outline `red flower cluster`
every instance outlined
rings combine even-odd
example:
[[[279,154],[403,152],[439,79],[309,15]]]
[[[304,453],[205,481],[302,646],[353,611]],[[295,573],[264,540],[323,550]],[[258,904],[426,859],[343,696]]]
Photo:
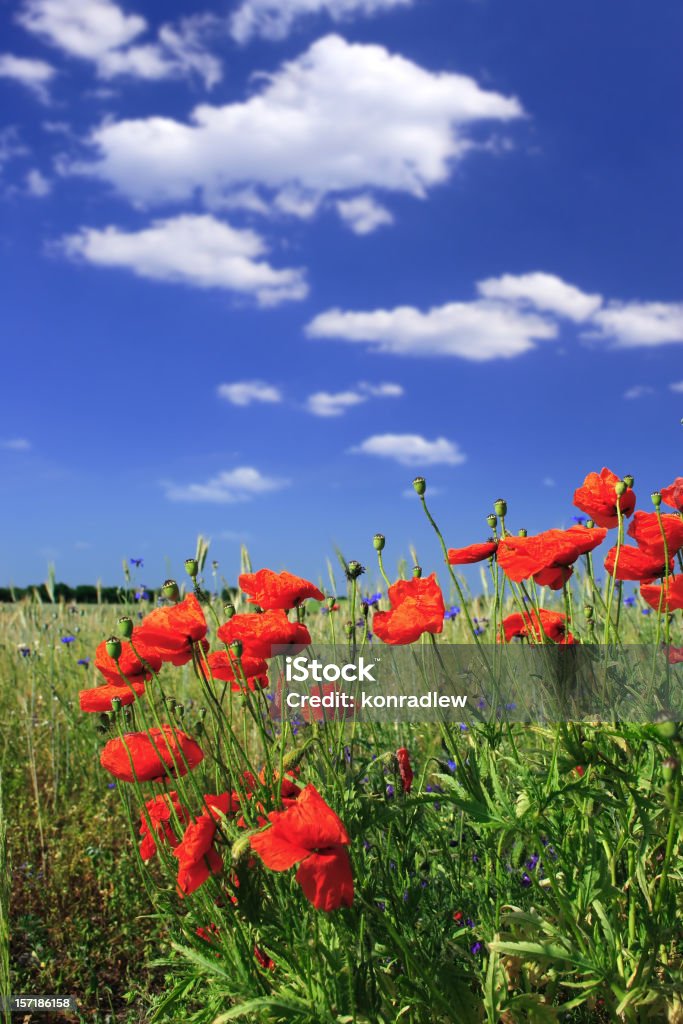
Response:
[[[183,665],[191,660],[195,643],[201,643],[204,651],[208,650],[208,643],[204,640],[207,630],[207,626],[203,611],[195,594],[190,594],[182,601],[174,605],[155,609],[147,615],[139,628],[139,633],[144,644],[156,652],[163,662],[169,662],[177,666]]]
[[[160,728],[151,728],[146,732],[131,733],[110,740],[103,749],[100,756],[100,764],[118,779],[129,782],[158,781],[168,777],[183,776],[203,760],[204,755],[197,743],[184,733],[170,725],[164,725]]]
[[[677,477],[672,484],[667,487],[661,489],[661,494],[663,503],[675,509],[680,512],[683,512],[683,477]]]
[[[408,748],[402,747],[396,751],[396,757],[398,764],[401,781],[404,793],[409,793],[411,788],[414,777],[414,773],[411,765]]]
[[[587,528],[576,526],[566,530],[552,529],[531,537],[517,537],[507,536],[501,540],[498,546],[498,562],[508,578],[517,583],[531,576],[537,584],[547,586],[553,589],[560,589],[572,575],[574,563],[580,555],[587,553],[602,543],[608,531],[604,528]]]
[[[676,577],[669,577],[660,585],[649,583],[642,583],[640,589],[641,597],[657,611],[670,612],[683,609],[683,574]]]
[[[188,811],[180,803],[177,792],[171,791],[153,798],[145,803],[146,811],[141,812],[141,820],[140,835],[142,839],[139,849],[141,858],[146,861],[150,859],[157,853],[157,839],[165,839],[173,849],[181,842],[174,832],[173,817],[174,812],[179,822],[183,825],[188,824],[191,819]],[[150,822],[153,828],[150,832]]]
[[[285,871],[299,864],[296,878],[308,900],[319,910],[330,911],[353,904],[354,888],[349,855],[346,848],[351,842],[341,820],[310,783],[302,791],[295,803],[284,811],[271,812],[268,816],[271,827],[251,837],[251,848],[259,855],[265,866],[274,871]]]
[[[600,473],[591,472],[586,477],[582,486],[574,491],[574,505],[587,514],[600,527],[612,528],[618,526],[618,507],[623,517],[628,518],[635,508],[636,495],[629,487],[619,499],[616,493],[616,486],[621,480],[607,468],[603,468]]]
[[[216,796],[208,795],[204,797],[206,811],[189,824],[180,843],[174,848],[173,855],[179,861],[177,885],[179,894],[183,896],[193,892],[208,879],[210,875],[220,873],[223,868],[223,858],[214,845],[214,839],[220,817],[236,811],[240,805],[234,794],[224,793]]]
[[[281,609],[286,610],[297,607],[308,598],[320,601],[324,601],[324,594],[311,582],[287,572],[276,573],[268,569],[264,569],[252,574],[243,574],[239,576],[239,586],[249,597],[249,601],[265,610]]]
[[[387,589],[392,611],[376,612],[373,619],[373,631],[383,642],[394,645],[402,645],[414,642],[425,632],[442,633],[445,608],[442,594],[434,572],[429,577],[398,581]]]
[[[455,548],[448,549],[448,560],[451,565],[467,564],[473,564],[494,557],[498,548],[498,542],[493,540],[483,543],[476,543],[462,548],[454,549]]]
[[[567,631],[566,614],[543,609],[539,609],[538,614],[535,609],[524,614],[516,613],[507,616],[502,623],[504,640],[508,642],[517,637],[533,639],[538,642],[543,642],[544,638],[559,644],[574,644],[575,640],[572,634]]]
[[[310,633],[305,625],[289,621],[284,610],[274,609],[260,614],[236,614],[219,628],[217,635],[220,640],[227,645],[238,639],[243,645],[243,655],[255,658],[272,658],[274,648],[285,647],[302,650],[311,643]]]
[[[267,662],[262,658],[247,654],[242,656],[239,661],[226,651],[217,651],[210,654],[207,659],[213,678],[230,683],[233,691],[242,691],[245,685],[251,690],[261,687],[266,687],[269,681],[267,676],[268,668]]]

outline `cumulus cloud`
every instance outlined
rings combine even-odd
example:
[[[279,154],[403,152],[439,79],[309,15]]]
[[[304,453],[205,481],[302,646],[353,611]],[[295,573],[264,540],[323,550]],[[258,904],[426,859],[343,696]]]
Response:
[[[50,194],[52,190],[51,182],[44,176],[40,170],[35,168],[28,171],[25,178],[25,185],[27,194],[36,198],[43,198]]]
[[[677,393],[683,393],[683,381],[671,383],[670,388],[671,390]]]
[[[442,437],[431,441],[417,434],[394,434],[388,433],[369,437],[356,447],[350,449],[351,453],[372,455],[392,459],[406,466],[425,466],[438,464],[459,465],[466,461],[466,456],[460,449],[458,444]]]
[[[305,408],[314,415],[327,418],[340,416],[353,407],[366,402],[371,398],[401,397],[404,393],[402,385],[391,383],[382,383],[378,385],[373,385],[362,381],[356,388],[338,392],[319,391],[309,396],[306,402]]]
[[[268,251],[264,240],[254,231],[236,229],[211,215],[187,215],[156,221],[143,230],[127,232],[112,225],[102,229],[86,227],[62,240],[62,248],[71,258],[79,258],[98,266],[127,268],[141,277],[162,281],[177,282],[201,288],[217,288],[253,295],[261,306],[275,305],[283,301],[303,299],[308,291],[303,269],[276,269],[261,258]]]
[[[391,212],[366,193],[346,200],[337,200],[336,207],[343,221],[348,224],[352,231],[359,235],[368,235],[382,226],[391,224],[395,221]]]
[[[683,303],[647,302],[623,302],[613,301],[594,315],[591,322],[598,328],[587,337],[611,339],[618,347],[652,347],[670,343],[683,342]]]
[[[138,14],[127,14],[111,0],[26,0],[16,18],[24,28],[69,55],[92,62],[100,78],[109,79],[123,75],[152,80],[179,77],[196,73],[209,89],[222,78],[221,63],[205,48],[203,35],[219,21],[211,15],[199,14],[182,19],[176,24],[162,25],[154,42],[136,42],[148,29],[146,19]]]
[[[654,394],[654,390],[651,386],[643,385],[635,385],[625,391],[623,397],[627,400],[634,400]]]
[[[480,362],[498,358],[511,358],[534,348],[536,341],[555,338],[559,330],[554,323],[537,315],[521,311],[513,305],[477,300],[470,302],[457,302],[433,308],[425,312],[410,306],[397,307],[393,309],[357,312],[334,309],[318,314],[306,327],[306,334],[312,338],[330,338],[371,345],[377,352],[405,356],[453,356]]]
[[[281,391],[274,386],[258,380],[245,381],[220,384],[217,390],[218,396],[236,406],[245,407],[253,403],[280,403],[283,397]]]
[[[244,0],[230,18],[230,30],[233,38],[240,43],[246,43],[256,35],[273,41],[285,38],[289,33],[296,20],[303,16],[326,13],[336,22],[357,15],[370,15],[394,8],[410,6],[414,0]]]
[[[0,54],[0,78],[12,79],[33,92],[41,101],[46,102],[48,98],[48,85],[56,73],[55,69],[48,63],[42,60],[15,56],[8,53]]]
[[[109,182],[134,203],[184,202],[199,194],[208,206],[218,206],[247,187],[281,209],[295,205],[297,214],[331,194],[352,194],[378,188],[424,197],[430,187],[448,180],[455,164],[469,152],[468,127],[483,121],[509,121],[524,115],[519,100],[483,89],[471,78],[463,75],[431,72],[379,45],[350,43],[336,35],[328,35],[272,74],[258,76],[259,86],[247,100],[220,106],[203,104],[195,108],[188,123],[161,116],[105,122],[96,128],[89,139],[96,155],[92,161],[71,166],[72,172],[95,175]]]
[[[0,441],[0,449],[18,452],[23,452],[31,450],[32,446],[30,440],[23,438],[13,438]]]
[[[490,278],[479,282],[476,287],[480,295],[488,299],[509,301],[531,306],[538,310],[551,313],[579,322],[586,320],[602,305],[602,296],[598,294],[587,294],[554,275],[541,272],[535,272],[522,275],[506,274],[498,278]]]
[[[164,483],[167,500],[178,502],[201,502],[219,504],[229,504],[247,501],[257,496],[276,491],[288,486],[290,481],[284,479],[266,476],[254,467],[239,467],[232,470],[221,472],[204,483],[177,484],[170,482]]]

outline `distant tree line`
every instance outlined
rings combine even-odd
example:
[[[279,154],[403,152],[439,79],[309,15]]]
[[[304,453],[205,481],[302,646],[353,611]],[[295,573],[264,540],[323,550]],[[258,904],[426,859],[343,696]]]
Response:
[[[110,604],[126,604],[139,602],[141,598],[136,596],[144,592],[146,601],[155,603],[160,592],[149,588],[100,586],[89,584],[72,587],[62,582],[56,582],[52,585],[44,583],[22,587],[0,587],[0,603],[8,603],[28,599],[38,600],[45,603]],[[224,587],[221,592],[221,600],[226,601],[235,596],[236,591]]]

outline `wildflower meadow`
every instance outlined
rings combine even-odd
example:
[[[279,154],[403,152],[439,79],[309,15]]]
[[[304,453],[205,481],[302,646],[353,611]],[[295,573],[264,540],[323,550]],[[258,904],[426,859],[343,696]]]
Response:
[[[128,559],[117,601],[86,604],[59,597],[53,582],[1,605],[0,990],[4,993],[42,992],[74,997],[74,1008],[3,1019],[204,1024],[476,1024],[683,1021],[683,876],[681,814],[683,651],[683,476],[643,500],[633,479],[602,468],[574,484],[575,525],[527,535],[504,499],[487,500],[477,536],[452,536],[446,513],[433,514],[428,479],[415,478],[416,510],[431,526],[432,546],[402,558],[402,538],[370,534],[364,551],[340,552],[315,581],[251,564],[246,547],[232,579],[222,580],[203,537],[177,578],[142,586],[142,559]]]

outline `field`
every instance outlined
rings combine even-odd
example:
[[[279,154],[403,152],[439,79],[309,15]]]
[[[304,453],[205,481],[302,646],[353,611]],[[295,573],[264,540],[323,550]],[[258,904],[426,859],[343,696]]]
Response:
[[[395,577],[381,537],[369,539],[366,566],[343,559],[314,585],[254,574],[244,552],[242,586],[230,606],[212,579],[203,542],[178,594],[171,585],[122,604],[78,605],[29,597],[1,606],[0,991],[75,995],[80,1007],[74,1016],[26,1014],[26,1020],[219,1024],[234,1020],[312,1024],[435,1024],[541,1022],[683,1021],[680,732],[674,713],[680,692],[681,612],[673,597],[676,562],[661,571],[664,584],[653,606],[651,584],[620,579],[630,490],[623,486],[616,499],[613,573],[598,571],[585,542],[573,556],[558,554],[558,538],[548,538],[536,571],[516,580],[502,501],[489,519],[493,548],[452,555],[436,526],[434,550],[400,563]],[[514,709],[423,722],[349,719],[316,711],[282,723],[272,719],[273,675],[265,689],[254,634],[271,616],[289,623],[279,642],[306,647],[300,631],[349,662],[389,645],[440,672],[450,650],[495,662],[501,651],[596,650],[613,689],[612,716],[552,719]],[[654,523],[667,560],[678,548],[677,517],[656,507],[636,538],[640,553],[651,558],[646,529]],[[664,663],[662,682],[647,668],[627,715],[616,707],[631,680],[636,647]],[[103,685],[95,657],[119,691],[110,711],[84,713],[78,691]],[[153,753],[127,745],[123,736],[170,725]],[[471,594],[457,566],[481,558],[482,590]],[[568,532],[574,544],[600,528],[582,522]],[[108,772],[99,762],[106,743]]]

